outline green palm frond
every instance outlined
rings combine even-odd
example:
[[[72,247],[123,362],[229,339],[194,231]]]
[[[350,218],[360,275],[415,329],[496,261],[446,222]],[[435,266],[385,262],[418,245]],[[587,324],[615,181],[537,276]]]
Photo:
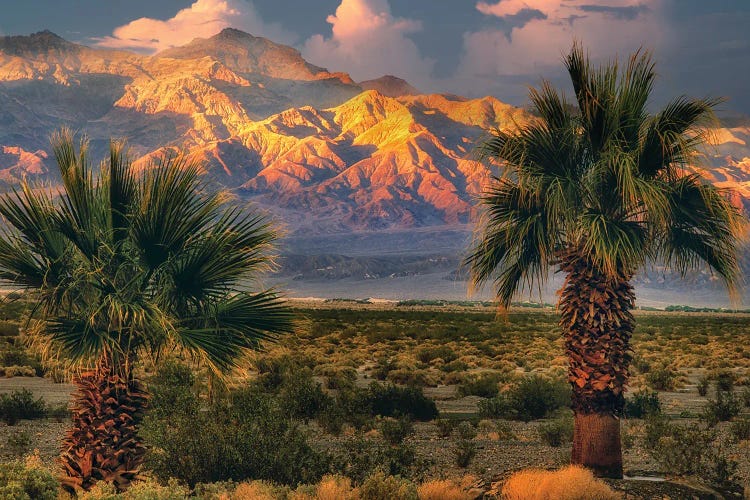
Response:
[[[281,335],[291,332],[293,328],[293,315],[276,293],[270,290],[254,294],[242,293],[217,302],[203,315],[186,319],[175,329],[174,338],[176,344],[203,362],[218,374],[234,367],[239,357],[249,351],[261,348],[263,342],[274,341]]]
[[[559,262],[560,256],[577,252],[606,276],[630,277],[642,265],[662,261],[683,273],[706,264],[734,288],[740,279],[737,256],[744,220],[730,202],[726,192],[701,182],[697,175],[687,175],[685,167],[695,165],[700,147],[705,146],[715,118],[712,110],[719,100],[677,98],[655,115],[648,114],[648,103],[655,79],[654,64],[649,52],[637,51],[622,71],[616,61],[595,68],[579,43],[575,44],[564,62],[571,79],[577,109],[573,109],[549,83],[543,82],[540,89],[529,92],[535,117],[513,130],[497,131],[477,147],[481,157],[495,161],[504,171],[482,197],[484,212],[475,241],[466,260],[474,287],[493,280],[497,297],[506,306],[516,291],[543,283],[551,267]]]
[[[0,213],[8,224],[0,236],[0,281],[34,290],[37,303],[33,332],[36,344],[48,355],[62,356],[78,367],[105,355],[127,366],[142,354],[155,355],[174,344],[192,353],[217,371],[232,368],[237,356],[291,330],[291,314],[283,301],[270,291],[254,294],[250,291],[257,273],[271,269],[270,257],[277,234],[270,220],[230,202],[224,194],[209,192],[200,177],[201,166],[182,156],[166,155],[137,175],[123,141],[111,141],[108,161],[102,162],[98,170],[91,169],[86,139],[76,142],[73,132],[64,129],[52,137],[53,150],[64,182],[57,198],[24,182],[20,189],[0,198]]]

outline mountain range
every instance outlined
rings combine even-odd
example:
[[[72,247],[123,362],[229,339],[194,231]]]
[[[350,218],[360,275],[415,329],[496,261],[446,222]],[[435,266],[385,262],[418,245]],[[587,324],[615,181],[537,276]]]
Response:
[[[398,259],[385,266],[396,277],[401,268],[424,271],[422,263],[413,261],[415,252],[445,268],[444,253],[453,252],[467,241],[475,215],[475,199],[492,175],[489,167],[473,158],[474,143],[492,128],[514,127],[532,118],[528,112],[490,97],[472,99],[446,94],[426,95],[393,74],[357,83],[346,73],[330,71],[307,62],[296,49],[229,28],[213,36],[149,56],[125,51],[98,49],[67,41],[47,30],[27,36],[0,36],[0,189],[7,189],[25,177],[54,183],[58,180],[49,151],[48,135],[63,125],[87,133],[95,156],[104,154],[110,136],[127,138],[135,160],[142,163],[169,150],[186,151],[204,163],[206,179],[279,216],[301,250],[305,240],[330,235],[354,235],[335,246],[339,253],[354,251],[357,235],[375,233],[386,239],[401,231],[398,242],[418,228],[424,234],[454,234],[451,244],[441,237],[420,238],[423,247],[403,250],[413,255],[404,261]],[[710,182],[734,189],[738,203],[750,206],[750,124],[737,119],[714,130],[714,146],[707,154],[701,174]],[[337,257],[318,269],[319,256],[302,264],[297,256],[288,257],[290,275],[324,277],[328,273],[315,271],[350,261]],[[358,263],[355,267],[372,278],[371,267]]]

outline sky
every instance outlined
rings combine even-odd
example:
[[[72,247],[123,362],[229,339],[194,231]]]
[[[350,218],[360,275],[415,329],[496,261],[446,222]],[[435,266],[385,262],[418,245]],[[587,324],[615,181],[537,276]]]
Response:
[[[147,53],[186,43],[196,37],[208,37],[229,26],[296,47],[308,61],[333,71],[345,71],[358,81],[390,74],[402,77],[424,92],[448,92],[473,97],[493,95],[510,104],[526,105],[528,88],[545,78],[568,92],[561,60],[575,39],[580,40],[596,61],[623,58],[641,46],[653,52],[660,78],[655,89],[654,106],[678,95],[725,97],[724,114],[750,114],[750,29],[750,0],[255,0],[0,0],[0,35],[20,35],[48,29],[69,40],[93,46],[127,49]]]

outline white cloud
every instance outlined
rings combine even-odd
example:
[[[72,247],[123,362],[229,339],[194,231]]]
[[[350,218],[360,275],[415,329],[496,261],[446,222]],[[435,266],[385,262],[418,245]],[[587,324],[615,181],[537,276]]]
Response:
[[[538,83],[539,77],[558,76],[562,73],[562,56],[567,53],[575,39],[580,40],[594,59],[610,59],[616,56],[623,57],[645,44],[647,49],[658,49],[668,35],[666,24],[660,20],[661,0],[651,0],[647,2],[632,0],[501,0],[491,3],[481,1],[476,4],[477,10],[488,16],[500,18],[502,25],[464,34],[464,50],[461,62],[452,83],[455,88],[462,88],[473,94],[497,93],[501,85],[518,87],[512,93],[517,96],[525,94],[525,85]],[[535,15],[527,15],[535,11]]]
[[[281,43],[291,43],[295,38],[276,24],[265,23],[260,17],[250,1],[242,0],[196,0],[192,5],[177,12],[175,16],[166,20],[147,18],[139,18],[115,29],[112,35],[94,40],[97,46],[121,49],[131,49],[147,52],[154,52],[185,44],[196,38],[209,38],[228,26],[259,36],[263,36]]]
[[[415,44],[407,35],[423,29],[419,21],[393,17],[388,0],[342,0],[335,13],[326,19],[332,26],[331,36],[315,35],[309,38],[301,51],[310,62],[327,67],[330,71],[348,71],[357,82],[389,74],[405,78],[411,83],[419,87],[429,86],[434,61],[424,58]]]

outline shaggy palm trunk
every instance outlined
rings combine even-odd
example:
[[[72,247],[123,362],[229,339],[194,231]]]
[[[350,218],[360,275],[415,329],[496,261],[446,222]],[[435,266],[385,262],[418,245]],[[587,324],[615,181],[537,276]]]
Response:
[[[66,434],[60,459],[64,469],[64,475],[60,483],[71,492],[80,489],[88,490],[98,481],[112,482],[119,491],[123,491],[136,476],[145,454],[145,448],[137,433],[137,427],[141,421],[148,397],[139,383],[115,369],[107,357],[103,357],[94,370],[84,373],[76,379],[77,390],[74,395],[72,427]]]
[[[569,378],[572,388],[572,407],[575,414],[572,462],[592,469],[597,476],[621,478],[623,473],[619,418],[624,406],[624,391],[628,376],[631,357],[629,344],[635,321],[630,310],[634,305],[634,295],[629,275],[623,273],[615,277],[604,276],[586,259],[573,251],[561,257],[560,269],[567,274],[560,298],[561,322],[569,364]]]

